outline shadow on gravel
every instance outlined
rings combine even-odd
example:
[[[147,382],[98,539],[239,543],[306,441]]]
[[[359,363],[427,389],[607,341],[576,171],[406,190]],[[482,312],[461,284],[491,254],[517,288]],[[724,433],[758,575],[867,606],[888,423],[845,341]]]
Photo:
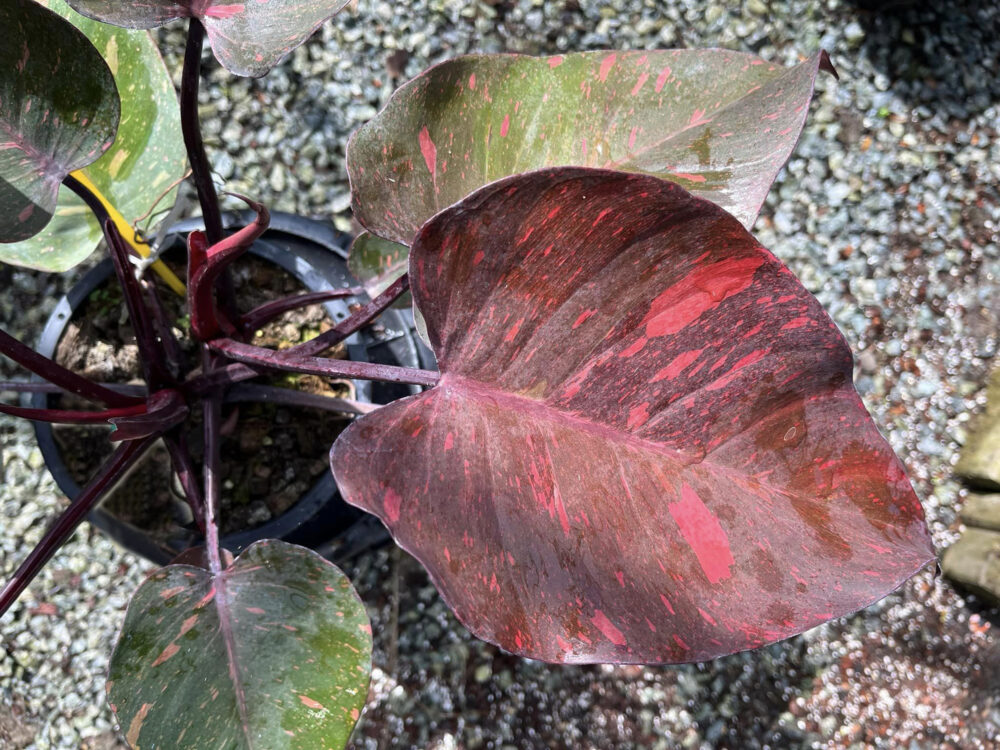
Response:
[[[957,0],[950,2],[935,0],[848,0],[848,4],[856,9],[859,22],[865,27],[866,35],[863,50],[877,69],[887,75],[894,91],[914,106],[925,105],[959,120],[967,120],[1000,101],[1000,4],[995,0]]]

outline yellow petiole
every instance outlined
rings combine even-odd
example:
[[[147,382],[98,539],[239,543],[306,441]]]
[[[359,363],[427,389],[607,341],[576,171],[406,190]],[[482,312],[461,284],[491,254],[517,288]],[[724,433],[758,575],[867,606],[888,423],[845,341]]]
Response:
[[[133,228],[128,224],[120,213],[107,199],[86,175],[83,171],[73,171],[72,176],[76,179],[99,200],[123,237],[129,244],[141,257],[146,258],[150,256],[152,250],[148,244],[137,238]],[[186,295],[186,286],[162,261],[158,260],[151,265],[152,270],[156,272],[170,288],[182,297]]]

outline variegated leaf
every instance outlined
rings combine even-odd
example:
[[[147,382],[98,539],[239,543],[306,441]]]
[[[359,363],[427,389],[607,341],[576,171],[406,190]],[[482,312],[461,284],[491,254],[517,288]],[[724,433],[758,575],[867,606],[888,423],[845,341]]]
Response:
[[[712,49],[620,52],[587,52],[540,58],[515,55],[475,55],[454,59],[429,69],[395,93],[384,110],[355,134],[347,149],[355,215],[371,233],[409,246],[418,229],[434,214],[493,180],[543,167],[569,165],[600,167],[652,174],[676,182],[730,211],[750,228],[777,173],[789,157],[804,124],[819,69],[833,70],[823,51],[787,70],[747,53]]]
[[[890,592],[934,558],[922,510],[900,463],[871,420],[851,382],[852,356],[846,342],[813,296],[728,213],[676,185],[649,176],[574,167],[537,171],[493,183],[428,221],[415,240],[410,257],[411,287],[443,374],[434,388],[364,416],[339,436],[332,453],[332,469],[346,500],[379,516],[402,546],[420,559],[457,615],[475,634],[519,654],[555,662],[681,662],[702,660],[770,643],[870,604]]]
[[[175,89],[154,41],[148,32],[127,30],[88,19],[75,12],[62,0],[37,0],[82,30],[103,56],[114,76],[121,99],[121,118],[114,144],[96,161],[81,170],[130,224],[146,215],[159,199],[162,207],[169,208],[173,203],[177,188],[169,188],[184,175],[186,161]],[[97,247],[103,235],[100,226],[82,200],[65,187],[61,187],[52,221],[38,234],[28,240],[0,248],[0,257],[17,265],[58,272],[67,270],[83,260]]]
[[[152,573],[132,598],[110,668],[107,695],[127,741],[135,748],[166,750],[204,750],[226,748],[249,750],[309,750],[344,747],[366,700],[371,668],[371,630],[366,610],[346,577],[334,566],[310,550],[272,539],[252,544],[217,576],[199,566],[171,565]]]
[[[179,18],[190,17],[198,18],[204,25],[215,56],[233,74],[258,77],[265,74],[296,47],[303,43],[321,24],[336,14],[347,4],[348,0],[248,0],[244,2],[220,2],[215,0],[68,0],[71,6],[87,17],[127,28],[153,28]]]
[[[112,146],[119,120],[119,98],[110,69],[85,35],[62,17],[30,0],[5,0],[0,5],[0,25],[7,31],[0,49],[0,234],[1,243],[19,242],[33,236],[47,225],[55,209],[60,183],[71,172],[93,162]],[[0,249],[0,260],[17,263],[19,258]]]

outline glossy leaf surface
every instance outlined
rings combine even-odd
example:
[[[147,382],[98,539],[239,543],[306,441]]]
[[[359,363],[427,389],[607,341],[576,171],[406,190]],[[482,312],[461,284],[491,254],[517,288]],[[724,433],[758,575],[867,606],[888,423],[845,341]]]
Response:
[[[379,516],[401,544],[425,564],[446,601],[473,633],[517,653],[554,662],[681,662],[702,660],[776,641],[871,603],[893,590],[934,557],[918,501],[899,462],[870,419],[851,383],[852,357],[843,337],[812,295],[733,218],[716,206],[655,177],[564,167],[497,181],[437,216],[420,231],[410,257],[411,290],[422,313],[443,375],[437,387],[362,417],[341,434],[331,455],[334,474],[346,500]]]
[[[367,698],[371,664],[371,628],[363,605],[347,579],[336,567],[309,550],[272,539],[253,544],[217,577],[199,566],[171,565],[152,573],[133,596],[109,670],[108,696],[127,741],[134,747],[186,750],[224,748],[261,750],[343,748]]]
[[[61,181],[72,171],[90,164],[112,145],[119,119],[119,100],[110,70],[88,39],[70,23],[31,0],[5,0],[0,5],[0,23],[6,35],[0,47],[0,207],[0,243],[16,242],[29,238],[46,226],[54,211]],[[0,246],[0,261],[17,262],[17,256],[8,257]]]
[[[383,292],[397,279],[407,271],[409,248],[405,245],[380,238],[368,232],[361,232],[352,244],[348,258],[348,267],[351,273],[364,287],[370,297],[374,298]],[[410,295],[406,294],[397,301],[395,307],[408,307],[411,303]]]
[[[159,198],[164,209],[172,206],[177,191],[167,189],[184,175],[186,161],[175,89],[155,42],[147,32],[131,31],[88,19],[73,10],[62,0],[38,0],[44,5],[70,21],[86,35],[102,55],[112,72],[121,98],[121,119],[114,143],[102,156],[82,171],[130,224],[145,215]],[[100,226],[82,200],[66,187],[60,187],[57,206],[53,218],[43,231],[28,240],[0,248],[10,262],[47,271],[63,272],[85,259],[97,246],[102,238]]]
[[[752,225],[774,178],[791,153],[805,120],[819,68],[831,68],[824,52],[793,68],[785,69],[744,53],[712,49],[638,52],[588,52],[545,58],[510,55],[467,56],[435,66],[398,90],[381,113],[357,132],[347,148],[355,217],[373,234],[407,245],[429,217],[493,180],[543,167],[577,165],[647,173],[672,180],[726,208],[748,227]]]
[[[252,0],[236,3],[213,0],[126,0],[122,3],[105,0],[67,0],[75,9],[87,17],[128,28],[155,28],[178,18],[197,17],[204,25],[215,56],[233,74],[257,77],[264,75],[285,56],[302,43],[324,22],[336,14],[347,4],[347,0]]]

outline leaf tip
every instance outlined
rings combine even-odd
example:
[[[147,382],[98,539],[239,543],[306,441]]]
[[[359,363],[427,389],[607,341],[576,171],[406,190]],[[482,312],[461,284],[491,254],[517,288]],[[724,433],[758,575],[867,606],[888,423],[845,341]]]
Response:
[[[840,80],[839,75],[834,66],[829,55],[824,49],[820,51],[819,69],[832,74],[835,80]]]

